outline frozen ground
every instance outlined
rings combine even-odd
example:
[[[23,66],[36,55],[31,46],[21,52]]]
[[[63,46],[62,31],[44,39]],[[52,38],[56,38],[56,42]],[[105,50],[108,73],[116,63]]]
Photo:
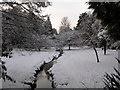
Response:
[[[13,83],[7,80],[4,82],[3,80],[2,84],[3,88],[26,88],[30,86],[26,85],[25,85],[20,82],[22,82],[26,81],[27,82],[32,82],[34,78],[34,76],[33,78],[35,72],[34,71],[45,61],[47,62],[51,60],[53,56],[58,54],[58,52],[51,50],[44,51],[38,52],[30,52],[26,51],[14,50],[13,53],[12,58],[6,58],[2,57],[2,60],[6,62],[6,64],[5,64],[8,70],[7,71],[9,76],[10,76],[18,82],[14,83]]]
[[[96,59],[94,51],[91,49],[72,49],[71,51],[67,50],[65,50],[63,56],[59,58],[57,62],[51,69],[53,74],[54,74],[54,78],[57,88],[100,88],[104,87],[103,79],[105,72],[109,73],[113,73],[114,71],[113,67],[116,67],[117,69],[117,60],[114,58],[117,57],[117,51],[113,50],[109,50],[107,51],[107,55],[103,55],[103,51],[101,49],[97,49],[99,54],[100,62],[98,63],[97,64]]]

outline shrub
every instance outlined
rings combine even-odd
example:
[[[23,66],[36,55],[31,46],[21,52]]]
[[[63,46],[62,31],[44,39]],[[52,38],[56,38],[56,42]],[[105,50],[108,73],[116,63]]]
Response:
[[[114,69],[116,73],[117,74],[112,73],[114,74],[110,74],[106,73],[105,76],[104,81],[105,85],[105,89],[108,90],[120,90],[120,71],[118,71],[115,67]],[[120,60],[116,58],[119,64],[120,64]]]

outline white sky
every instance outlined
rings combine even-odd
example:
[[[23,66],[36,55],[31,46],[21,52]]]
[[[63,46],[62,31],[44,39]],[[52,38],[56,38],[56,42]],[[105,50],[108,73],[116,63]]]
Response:
[[[84,2],[90,1],[88,0],[47,0],[51,2],[52,2],[52,6],[48,6],[44,11],[43,13],[46,14],[50,14],[50,18],[52,23],[53,28],[56,28],[58,30],[61,23],[61,21],[63,17],[67,16],[70,21],[71,25],[71,28],[75,27],[79,18],[79,16],[80,14],[91,10],[86,9],[88,8],[88,5]],[[1,1],[3,0],[0,0]]]
[[[70,21],[71,25],[71,28],[75,26],[76,26],[77,22],[79,18],[79,16],[82,12],[83,13],[87,11],[91,11],[87,9],[88,7],[88,6],[85,2],[89,0],[50,0],[48,1],[52,2],[52,6],[48,6],[45,10],[46,15],[47,14],[50,14],[50,18],[53,26],[53,28],[59,29],[60,23],[61,23],[61,19],[66,16],[67,16]]]

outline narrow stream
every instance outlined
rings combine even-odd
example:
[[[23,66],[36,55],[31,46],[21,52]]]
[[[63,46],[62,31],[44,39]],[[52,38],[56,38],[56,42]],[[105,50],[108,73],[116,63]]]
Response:
[[[48,70],[56,63],[57,63],[58,58],[62,56],[63,55],[63,51],[64,50],[60,49],[58,56],[53,56],[52,60],[49,62],[48,63],[44,62],[40,67],[41,68],[37,68],[37,70],[35,70],[34,78],[35,76],[35,78],[33,82],[23,82],[24,84],[29,85],[31,89],[29,90],[34,90],[40,88],[56,88],[54,81],[54,79],[53,74],[49,71]]]
[[[51,86],[51,82],[48,78],[48,76],[45,71],[46,70],[41,71],[39,74],[38,72],[36,84],[36,88],[53,88]]]
[[[39,71],[38,69],[38,72],[36,74],[36,78],[35,85],[36,83],[36,88],[55,88],[55,85],[53,80],[54,78],[53,79],[53,74],[48,71],[55,63],[57,63],[58,58],[62,56],[63,52],[63,50],[58,51],[60,52],[58,56],[56,57],[55,55],[50,62],[46,63],[44,62],[43,66],[42,64]]]

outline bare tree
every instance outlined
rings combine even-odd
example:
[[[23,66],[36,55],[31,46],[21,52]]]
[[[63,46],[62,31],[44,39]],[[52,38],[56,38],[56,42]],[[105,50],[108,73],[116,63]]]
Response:
[[[59,44],[61,44],[63,46],[68,45],[69,46],[69,50],[70,50],[72,38],[73,36],[73,31],[70,27],[70,22],[68,18],[69,17],[63,17],[61,23],[59,30],[59,36],[58,34]]]
[[[63,17],[61,23],[60,27],[59,28],[59,33],[64,32],[71,30],[70,27],[70,22],[68,18],[69,17]]]

